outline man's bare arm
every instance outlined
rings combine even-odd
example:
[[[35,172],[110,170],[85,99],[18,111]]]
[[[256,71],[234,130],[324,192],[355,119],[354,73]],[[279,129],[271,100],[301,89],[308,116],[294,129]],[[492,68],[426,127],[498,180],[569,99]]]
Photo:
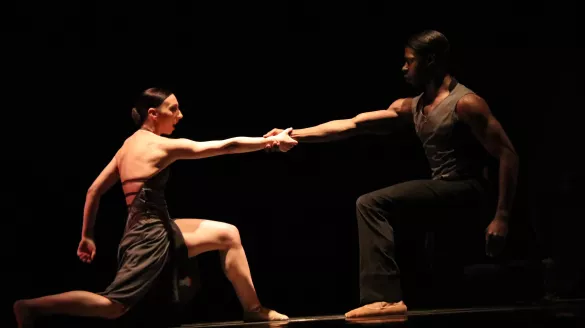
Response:
[[[411,113],[411,99],[399,99],[392,103],[388,109],[366,112],[359,114],[353,118],[349,119],[335,120],[307,128],[299,129],[294,129],[291,134],[292,138],[300,142],[312,143],[333,141],[343,139],[362,134],[386,134],[390,133],[394,130],[396,123],[399,123],[399,118]],[[267,137],[274,135],[281,132],[281,129],[274,129],[263,136]]]
[[[519,161],[516,151],[500,123],[492,114],[486,102],[480,97],[474,94],[469,94],[460,99],[457,105],[457,113],[462,120],[469,124],[474,134],[490,154],[499,159],[499,195],[497,207],[496,218],[507,220],[509,216],[516,190]]]

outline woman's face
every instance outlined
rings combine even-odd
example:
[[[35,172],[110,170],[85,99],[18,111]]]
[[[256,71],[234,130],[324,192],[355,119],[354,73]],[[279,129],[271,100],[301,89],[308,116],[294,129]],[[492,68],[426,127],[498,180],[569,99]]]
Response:
[[[156,130],[160,132],[161,136],[163,134],[170,135],[174,130],[176,125],[183,117],[181,110],[179,109],[179,105],[176,96],[173,94],[166,98],[156,111],[155,117],[155,122]]]

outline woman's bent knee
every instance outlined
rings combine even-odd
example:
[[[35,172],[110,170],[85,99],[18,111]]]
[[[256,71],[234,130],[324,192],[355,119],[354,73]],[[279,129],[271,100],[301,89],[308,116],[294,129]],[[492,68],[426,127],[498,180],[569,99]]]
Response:
[[[240,234],[238,228],[231,224],[224,223],[219,227],[218,236],[219,242],[223,245],[229,247],[237,246],[241,244]]]

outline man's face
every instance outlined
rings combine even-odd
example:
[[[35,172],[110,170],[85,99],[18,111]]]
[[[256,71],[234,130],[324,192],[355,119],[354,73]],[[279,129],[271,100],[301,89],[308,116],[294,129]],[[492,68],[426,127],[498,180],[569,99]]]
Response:
[[[421,57],[415,54],[414,50],[406,46],[404,55],[405,63],[402,69],[406,82],[416,87],[423,85],[426,80],[426,78],[428,67],[427,62]]]

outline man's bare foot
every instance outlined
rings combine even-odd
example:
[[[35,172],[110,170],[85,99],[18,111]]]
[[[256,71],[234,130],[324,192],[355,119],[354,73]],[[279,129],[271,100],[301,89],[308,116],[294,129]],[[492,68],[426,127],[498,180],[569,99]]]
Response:
[[[31,309],[26,305],[25,301],[19,300],[14,303],[13,308],[14,313],[18,328],[27,328],[32,327],[33,317]]]
[[[282,321],[289,320],[288,316],[279,313],[273,310],[260,306],[258,308],[253,310],[244,312],[244,322],[265,321]]]
[[[346,313],[344,318],[351,319],[357,319],[373,317],[386,316],[404,316],[407,311],[407,306],[401,301],[396,303],[380,302],[376,302],[362,306]]]

